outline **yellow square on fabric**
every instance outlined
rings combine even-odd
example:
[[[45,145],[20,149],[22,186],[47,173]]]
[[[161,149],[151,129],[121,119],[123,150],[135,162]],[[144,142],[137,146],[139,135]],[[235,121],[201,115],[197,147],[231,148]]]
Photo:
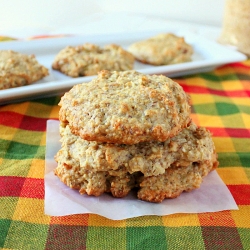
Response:
[[[53,106],[51,110],[51,112],[49,116],[49,119],[58,119],[59,115],[59,113],[60,107],[58,106]]]
[[[14,214],[12,219],[31,223],[45,224],[49,224],[50,222],[50,217],[44,214],[44,200],[29,198],[19,198]]]
[[[214,103],[214,99],[212,95],[204,94],[200,95],[202,94],[190,94],[191,98],[191,105],[197,105],[207,103],[205,104]]]
[[[4,140],[9,140],[10,142],[13,138],[13,137],[18,129],[14,128],[1,125],[0,126],[0,138]]]
[[[222,168],[218,168],[217,171],[220,176],[225,184],[229,185],[238,184],[249,184],[250,182],[243,168],[239,166],[237,167],[232,167]]]
[[[105,217],[93,214],[90,214],[89,216],[88,225],[90,226],[94,226],[101,227],[99,226],[112,227],[126,227],[126,221],[124,220],[112,220],[105,218]]]
[[[34,178],[44,178],[45,162],[43,159],[33,159],[31,163],[29,172],[28,173],[27,177]]]
[[[235,152],[234,144],[233,144],[232,140],[228,137],[213,137],[213,139],[215,146],[217,152]]]
[[[223,116],[223,119],[224,127],[233,128],[243,128],[244,123],[244,119],[241,113],[237,113],[235,114],[227,115]],[[248,118],[249,120],[249,117]]]
[[[241,113],[241,116],[245,126],[245,128],[250,129],[250,115],[243,113]],[[250,107],[249,108],[250,110]]]
[[[232,100],[234,104],[239,105],[247,105],[245,104],[250,103],[249,101],[249,97],[234,97],[230,98],[231,102]]]
[[[25,177],[26,177],[29,170],[30,162],[31,164],[32,159],[19,160],[11,159],[2,159],[1,167],[0,171],[0,175],[5,176],[13,176],[13,173],[15,173],[14,176]]]
[[[193,77],[185,79],[185,81],[188,85],[195,86],[193,85],[201,87],[206,87],[207,83],[206,85],[206,80],[202,79],[204,78],[198,77]]]
[[[164,226],[169,227],[175,227],[192,226],[200,226],[199,218],[198,218],[197,214],[171,214],[173,215],[163,216],[162,218]]]
[[[224,125],[221,118],[219,116],[215,116],[203,115],[199,114],[198,117],[199,123],[201,126],[208,127],[212,127],[210,126],[224,128]]]
[[[1,107],[1,111],[10,111],[22,114],[26,114],[27,109],[29,105],[29,102],[22,102],[24,103],[12,104],[11,104],[4,106]]]
[[[237,227],[248,228],[250,228],[250,206],[244,205],[239,205],[239,210],[233,210],[231,211],[231,215],[234,220]]]
[[[238,80],[228,80],[226,81],[222,81],[221,84],[225,90],[226,89],[227,91],[242,90],[243,90],[243,87],[240,81]]]
[[[139,227],[156,226],[161,226],[163,225],[162,218],[160,216],[156,216],[152,215],[150,216],[143,216],[127,219],[127,227]],[[157,205],[156,203],[155,205]]]

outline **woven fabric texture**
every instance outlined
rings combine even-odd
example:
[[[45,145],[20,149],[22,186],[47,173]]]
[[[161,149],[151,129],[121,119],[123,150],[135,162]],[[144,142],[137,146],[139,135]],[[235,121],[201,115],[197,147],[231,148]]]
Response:
[[[220,176],[232,194],[240,210],[211,213],[187,214],[177,214],[165,216],[147,216],[118,221],[113,221],[94,214],[84,214],[59,217],[48,216],[44,214],[44,178],[46,139],[46,120],[51,119],[58,119],[59,104],[60,96],[47,98],[0,106],[0,249],[120,249],[204,249],[208,250],[221,249],[233,250],[237,249],[250,249],[250,60],[239,63],[229,64],[218,68],[212,72],[197,74],[175,79],[191,97],[192,105],[192,118],[198,125],[206,127],[212,132],[220,164],[217,171]]]

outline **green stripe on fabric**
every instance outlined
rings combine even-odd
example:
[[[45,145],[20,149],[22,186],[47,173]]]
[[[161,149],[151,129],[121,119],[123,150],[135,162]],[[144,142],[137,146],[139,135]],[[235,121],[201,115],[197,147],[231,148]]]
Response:
[[[200,250],[205,249],[204,246],[202,236],[201,228],[199,227],[189,226],[191,227],[175,227],[177,228],[171,227],[166,227],[165,230],[167,242],[167,246],[169,246],[165,249],[182,249],[195,250],[199,249]]]
[[[121,228],[115,227],[117,228],[107,227],[94,227],[90,226],[89,225],[87,234],[88,236],[87,238],[86,249],[96,250],[117,249],[121,250],[126,249],[126,230],[125,228]]]
[[[59,225],[53,224],[55,225],[50,225],[47,238],[46,245],[45,249],[48,250],[61,249],[59,250],[76,249],[86,249],[87,227],[83,226],[67,225]]]
[[[235,167],[241,166],[241,163],[240,158],[238,154],[234,152],[229,152],[231,153],[218,153],[219,167],[232,167],[237,166]]]
[[[240,110],[237,105],[232,104],[228,103],[222,103],[216,102],[218,103],[210,103],[198,104],[194,105],[194,107],[195,113],[209,115],[217,115],[222,116],[236,114],[240,113]]]
[[[230,74],[218,75],[217,75],[213,73],[203,73],[199,74],[200,77],[206,80],[215,82],[217,83],[222,81],[233,80],[238,80],[238,78],[235,74],[235,73]]]
[[[37,224],[33,224],[25,222],[19,221],[12,221],[10,225],[8,233],[5,241],[4,248],[13,249],[45,249],[45,245],[47,236],[48,229],[48,225]]]
[[[237,228],[238,232],[240,236],[241,242],[243,246],[243,249],[250,249],[250,228]]]
[[[10,142],[8,141],[3,140],[3,144],[4,143],[8,144],[8,148],[6,145],[7,151],[6,154],[4,156],[5,159],[29,159],[33,158],[38,159],[44,159],[45,155],[45,146],[41,146],[33,145],[26,144],[13,141]]]
[[[215,103],[207,103],[203,104],[199,104],[193,105],[194,112],[198,114],[212,115],[216,116],[218,115],[217,111],[217,107],[216,107]]]
[[[250,167],[250,152],[237,152],[237,153],[239,156],[241,163],[242,166],[245,167]]]
[[[234,153],[236,152],[232,152],[228,153],[218,153],[219,167],[239,167],[237,166],[248,167],[246,168],[250,167],[249,152],[240,152]]]
[[[10,219],[12,218],[15,211],[16,206],[19,198],[17,197],[0,197],[0,219]]]
[[[0,247],[3,248],[6,237],[8,233],[11,222],[11,220],[7,219],[0,219]]]
[[[225,103],[215,103],[215,104],[217,111],[218,115],[221,116],[235,114],[240,112],[238,106],[233,104]]]
[[[155,249],[159,249],[159,250],[163,249],[167,249],[166,235],[165,234],[164,226],[149,226],[147,227],[127,227],[126,231],[127,245],[127,249],[150,249],[148,250]]]
[[[4,154],[5,155],[8,148],[11,142],[12,141],[0,139],[0,158],[4,158]]]
[[[250,114],[250,105],[246,106],[248,105],[238,105],[239,109],[242,113]]]
[[[61,96],[56,96],[54,97],[41,98],[37,99],[31,101],[34,103],[38,103],[52,106],[55,105],[57,105],[59,102],[61,98],[59,97]]]

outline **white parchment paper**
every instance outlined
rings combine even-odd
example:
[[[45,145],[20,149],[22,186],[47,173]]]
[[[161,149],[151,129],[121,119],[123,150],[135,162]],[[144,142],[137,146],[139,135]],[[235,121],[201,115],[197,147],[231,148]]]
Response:
[[[53,216],[60,216],[85,213],[97,214],[113,220],[118,220],[147,215],[167,215],[177,213],[192,213],[213,212],[225,210],[237,210],[238,208],[231,194],[226,186],[220,178],[216,171],[211,172],[204,180],[200,188],[188,193],[183,193],[178,197],[174,199],[167,199],[160,203],[151,203],[139,200],[138,200],[133,192],[124,198],[114,198],[108,194],[104,194],[98,197],[94,197],[85,195],[80,195],[77,190],[72,190],[60,181],[53,171],[56,168],[57,164],[54,159],[55,154],[60,148],[59,122],[55,120],[47,120],[46,154],[45,177],[45,214]]]

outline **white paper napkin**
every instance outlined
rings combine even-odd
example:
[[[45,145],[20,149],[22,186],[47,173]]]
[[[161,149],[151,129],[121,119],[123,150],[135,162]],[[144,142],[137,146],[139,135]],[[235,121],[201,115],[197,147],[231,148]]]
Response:
[[[151,203],[143,201],[137,199],[135,194],[132,191],[126,198],[114,198],[108,194],[104,194],[98,197],[94,197],[85,195],[80,195],[78,191],[71,189],[61,182],[54,174],[53,170],[56,168],[57,164],[54,159],[55,155],[60,148],[59,122],[55,120],[47,120],[46,155],[45,178],[45,214],[53,216],[61,216],[73,214],[79,214],[86,213],[97,214],[113,220],[118,220],[147,215],[159,215],[159,216],[177,213],[192,213],[213,212],[225,210],[237,210],[238,208],[231,194],[226,186],[220,178],[216,171],[211,172],[204,180],[200,188],[187,193],[183,193],[178,197],[174,199],[167,199],[160,203]]]

